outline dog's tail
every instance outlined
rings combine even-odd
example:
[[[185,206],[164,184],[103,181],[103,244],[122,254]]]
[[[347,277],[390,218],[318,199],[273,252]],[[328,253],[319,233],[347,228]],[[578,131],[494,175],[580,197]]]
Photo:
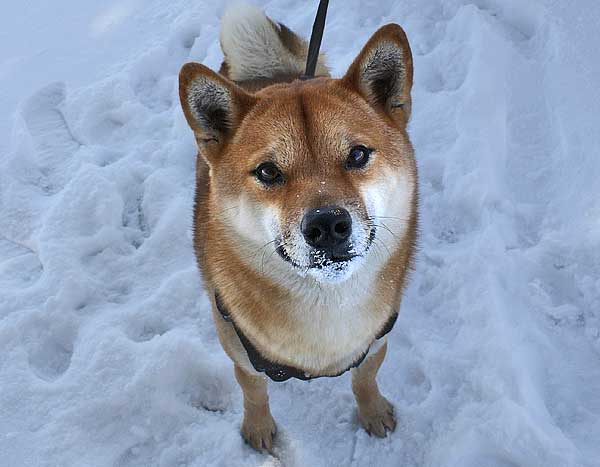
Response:
[[[300,76],[305,69],[308,47],[306,42],[283,24],[275,22],[269,18],[257,7],[245,4],[238,5],[228,8],[222,19],[220,39],[221,47],[225,58],[222,69],[228,77],[234,81],[243,81],[263,79],[277,80],[279,78],[287,78]],[[323,53],[318,60],[315,76],[329,76],[329,71],[324,62]]]

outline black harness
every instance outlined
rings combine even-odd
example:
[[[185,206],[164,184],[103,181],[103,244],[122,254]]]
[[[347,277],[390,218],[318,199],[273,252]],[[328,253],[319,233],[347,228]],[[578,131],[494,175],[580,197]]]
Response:
[[[280,382],[293,378],[304,380],[308,380],[324,376],[331,377],[339,376],[352,368],[356,367],[362,363],[369,351],[371,345],[348,367],[337,374],[329,375],[313,376],[298,368],[291,366],[274,362],[264,357],[243,333],[233,320],[230,314],[226,308],[218,292],[215,292],[215,303],[218,310],[224,321],[231,323],[239,339],[243,346],[252,365],[257,372],[265,373],[271,380]],[[398,314],[394,313],[388,320],[380,332],[373,341],[378,340],[391,331],[397,319]]]

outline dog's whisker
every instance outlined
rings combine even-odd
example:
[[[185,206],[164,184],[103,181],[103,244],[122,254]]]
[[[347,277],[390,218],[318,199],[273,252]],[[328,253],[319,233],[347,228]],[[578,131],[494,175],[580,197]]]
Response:
[[[382,227],[390,233],[394,238],[398,239],[398,236],[383,222],[381,222],[380,226]]]
[[[264,249],[265,251],[263,251],[261,266],[261,275],[265,275],[264,274],[265,257],[266,251],[266,246],[268,246],[268,244],[266,244]],[[275,247],[271,252],[268,257],[267,256],[266,263],[267,263],[271,260],[272,256],[276,253],[277,249],[277,247]],[[269,243],[273,243],[275,240],[271,241],[273,242],[269,242]]]
[[[234,205],[236,206],[231,206],[231,207],[220,210],[220,212],[221,214],[225,212],[229,211],[233,209],[239,209],[239,205]]]
[[[240,257],[243,259],[246,260],[251,260],[258,256],[268,245],[273,243],[277,241],[274,239],[270,241],[261,246],[260,248],[248,255]]]
[[[369,216],[369,218],[374,219],[392,219],[401,221],[404,220],[403,218],[391,216]]]
[[[268,246],[276,242],[276,239],[274,239],[269,242],[266,243],[261,249],[262,253],[261,260],[261,275],[264,275],[264,267],[266,250]],[[274,252],[277,250],[275,249],[272,251]],[[272,254],[268,257],[270,258]]]
[[[384,246],[387,251],[389,256],[391,256],[392,255],[390,250],[383,240],[379,238],[375,237],[377,238],[374,238],[374,243],[375,241],[377,245],[380,244]]]
[[[382,229],[384,229],[391,234],[394,238],[399,239],[398,235],[391,229],[382,221],[378,223],[373,221],[372,217],[368,218],[367,223],[368,227],[384,228]]]
[[[272,256],[276,253],[277,249],[278,248],[274,248],[273,250],[268,257],[266,261],[267,263],[271,260]],[[262,274],[264,274],[264,262],[263,260],[263,265]]]

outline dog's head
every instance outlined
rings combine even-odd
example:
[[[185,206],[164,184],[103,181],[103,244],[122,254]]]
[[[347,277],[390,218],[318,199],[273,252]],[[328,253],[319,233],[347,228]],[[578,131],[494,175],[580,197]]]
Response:
[[[395,238],[400,237],[409,217],[415,191],[415,171],[412,150],[406,131],[411,110],[412,58],[406,35],[398,25],[387,25],[375,33],[341,79],[320,78],[270,86],[254,94],[249,94],[237,85],[200,64],[186,63],[180,74],[180,96],[186,119],[194,131],[200,152],[210,167],[213,213],[227,225],[229,240],[246,242],[258,251],[268,245],[279,259],[301,274],[309,274],[321,281],[339,281],[348,278],[377,245],[389,251]],[[387,243],[379,238],[383,232],[389,237]]]

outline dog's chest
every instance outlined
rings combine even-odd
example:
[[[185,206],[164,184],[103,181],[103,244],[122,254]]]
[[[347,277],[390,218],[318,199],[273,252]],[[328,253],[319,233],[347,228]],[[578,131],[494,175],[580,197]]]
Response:
[[[389,317],[385,310],[380,309],[379,301],[370,296],[348,286],[348,290],[342,290],[334,295],[320,289],[318,296],[307,295],[294,302],[288,310],[280,310],[289,315],[285,332],[275,334],[275,341],[271,342],[273,352],[286,360],[294,363],[301,367],[324,371],[348,366],[365,352]]]

